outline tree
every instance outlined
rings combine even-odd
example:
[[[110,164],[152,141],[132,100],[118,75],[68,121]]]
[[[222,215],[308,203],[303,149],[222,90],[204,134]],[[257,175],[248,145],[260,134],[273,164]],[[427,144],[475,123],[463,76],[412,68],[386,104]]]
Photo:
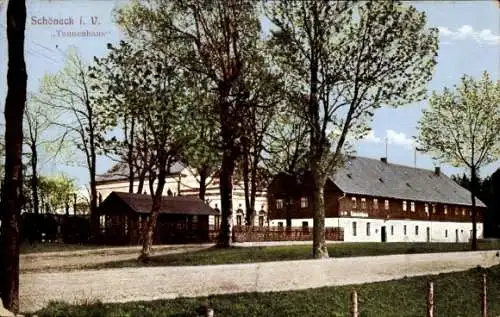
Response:
[[[219,175],[221,196],[221,231],[217,246],[226,247],[231,246],[231,236],[233,175],[236,161],[241,154],[241,137],[243,133],[242,123],[244,119],[244,102],[248,98],[249,90],[244,84],[243,76],[254,55],[259,53],[255,44],[260,40],[260,25],[254,0],[188,0],[174,1],[158,0],[147,4],[136,2],[118,12],[118,21],[129,37],[150,42],[161,49],[175,43],[179,48],[174,57],[178,66],[190,72],[202,75],[209,80],[210,87],[216,93],[216,103],[214,108],[220,128],[219,143],[221,144],[222,162]]]
[[[89,75],[89,68],[75,49],[68,51],[64,68],[55,74],[47,74],[42,79],[37,100],[45,106],[59,114],[58,118],[55,118],[52,124],[64,130],[67,134],[67,140],[71,140],[84,155],[85,165],[89,172],[90,188],[90,206],[93,240],[97,239],[99,232],[99,219],[97,211],[96,166],[97,157],[100,148],[101,134],[104,125],[100,121],[99,110],[91,99],[91,87],[93,82]]]
[[[68,216],[69,210],[77,190],[74,180],[63,175],[58,176],[47,177],[41,176],[39,178],[39,192],[42,203],[42,209],[43,213],[55,213],[63,209]]]
[[[383,105],[397,106],[420,100],[424,96],[427,83],[431,77],[437,54],[437,29],[426,29],[426,15],[398,1],[385,1],[381,2],[367,1],[268,1],[265,6],[268,18],[278,29],[272,32],[272,44],[275,48],[274,55],[279,57],[280,66],[293,77],[288,89],[294,90],[304,97],[305,104],[300,115],[308,125],[309,138],[308,160],[313,182],[312,190],[313,228],[313,254],[315,258],[328,257],[325,236],[324,220],[325,216],[324,189],[327,177],[335,172],[352,143],[365,135],[370,130],[368,125],[375,110]]]
[[[19,224],[22,201],[22,154],[23,132],[23,116],[26,99],[27,75],[24,57],[24,44],[26,17],[26,5],[24,1],[18,1],[10,0],[7,7],[7,33],[8,51],[7,94],[4,111],[5,117],[5,176],[2,186],[1,209],[1,264],[0,286],[1,297],[6,308],[16,313],[19,309]]]
[[[60,135],[56,135],[58,131],[51,131],[51,122],[56,115],[52,111],[47,112],[41,103],[37,101],[36,96],[30,94],[27,99],[26,107],[24,115],[24,143],[28,149],[26,156],[29,161],[28,164],[31,169],[30,186],[31,184],[32,207],[35,214],[39,214],[38,178],[39,160],[45,156],[52,160],[60,154],[62,149],[68,146],[65,140],[66,133],[64,132]]]
[[[453,89],[445,88],[442,93],[434,92],[429,100],[429,107],[423,111],[423,115],[418,124],[419,137],[418,142],[423,146],[423,150],[431,155],[437,160],[448,163],[456,167],[468,168],[471,176],[472,233],[471,250],[477,250],[477,229],[476,220],[477,216],[476,203],[476,197],[478,190],[479,169],[498,159],[500,155],[500,81],[493,81],[485,70],[479,80],[465,74],[461,79],[460,84]]]

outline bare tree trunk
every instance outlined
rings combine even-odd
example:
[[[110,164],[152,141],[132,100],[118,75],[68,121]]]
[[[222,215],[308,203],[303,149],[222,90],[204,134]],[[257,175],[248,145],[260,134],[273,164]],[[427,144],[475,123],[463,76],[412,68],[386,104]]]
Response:
[[[32,172],[31,185],[33,200],[33,209],[35,214],[39,214],[39,207],[38,186],[37,164],[38,159],[37,155],[37,149],[35,144],[34,142],[31,146],[31,154],[32,154],[31,158]]]
[[[472,235],[471,248],[473,251],[477,250],[477,220],[476,199],[475,199],[477,188],[477,182],[476,167],[473,165],[471,169],[471,191],[472,213]]]
[[[199,196],[200,200],[205,201],[206,188],[207,186],[206,184],[208,175],[207,174],[207,169],[203,167],[201,167],[199,173],[200,178],[199,185]]]
[[[130,136],[129,135],[128,146],[128,151],[127,162],[129,169],[129,188],[128,192],[133,194],[134,188],[134,165],[133,163],[134,145],[135,121],[135,119],[132,115],[131,121]]]
[[[151,254],[151,248],[153,244],[153,236],[156,230],[157,219],[161,208],[163,193],[165,182],[166,172],[167,168],[167,161],[166,154],[162,153],[159,159],[158,174],[158,184],[154,194],[151,190],[152,199],[153,199],[151,212],[147,226],[143,232],[143,244],[139,260],[144,262],[148,261]],[[150,180],[151,184],[153,182]]]
[[[328,251],[326,243],[325,234],[325,213],[324,190],[326,179],[324,176],[315,174],[314,176],[313,192],[313,196],[312,207],[314,212],[313,217],[313,258],[328,258]]]
[[[232,183],[232,178],[234,170],[234,160],[231,151],[226,149],[223,154],[222,164],[220,176],[221,211],[221,229],[219,234],[217,246],[222,247],[230,247],[232,244],[232,234],[231,230],[232,224],[232,192],[233,188]]]
[[[19,310],[19,224],[22,199],[22,156],[23,134],[23,120],[26,98],[27,75],[24,57],[24,38],[26,19],[26,5],[24,1],[9,0],[7,11],[8,62],[7,85],[8,89],[4,112],[5,116],[5,172],[4,183],[2,187],[1,212],[1,263],[0,267],[1,273],[0,286],[1,297],[6,308],[16,314]]]

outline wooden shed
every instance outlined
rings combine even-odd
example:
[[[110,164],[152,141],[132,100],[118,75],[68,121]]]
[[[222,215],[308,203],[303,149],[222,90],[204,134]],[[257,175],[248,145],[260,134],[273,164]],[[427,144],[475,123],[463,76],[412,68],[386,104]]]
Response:
[[[198,198],[179,196],[163,196],[160,213],[157,219],[157,224],[154,239],[154,244],[168,244],[208,242],[209,236],[208,216],[219,214]],[[152,205],[152,196],[145,194],[135,194],[119,192],[112,192],[100,205],[98,209],[100,218],[102,242],[106,244],[142,244],[142,229],[147,225]]]

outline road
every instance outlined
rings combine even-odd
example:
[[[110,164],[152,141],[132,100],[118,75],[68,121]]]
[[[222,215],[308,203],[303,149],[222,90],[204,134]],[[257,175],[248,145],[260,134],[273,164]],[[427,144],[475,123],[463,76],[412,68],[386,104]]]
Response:
[[[476,252],[420,254],[365,257],[339,258],[328,259],[221,265],[106,269],[45,273],[22,273],[20,279],[20,304],[22,312],[30,312],[43,308],[50,300],[60,300],[73,303],[91,302],[98,299],[102,302],[120,302],[161,299],[180,297],[193,297],[227,293],[281,291],[340,285],[347,285],[389,280],[412,276],[432,274],[466,270],[478,266],[489,267],[500,263],[497,251],[480,251]]]

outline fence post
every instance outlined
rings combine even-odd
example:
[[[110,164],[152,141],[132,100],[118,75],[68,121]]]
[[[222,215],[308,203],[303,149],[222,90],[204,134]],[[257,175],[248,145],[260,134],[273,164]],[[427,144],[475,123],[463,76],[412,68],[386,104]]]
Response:
[[[483,274],[482,277],[482,287],[483,285],[482,292],[482,297],[481,295],[482,301],[482,316],[484,317],[488,317],[488,313],[487,294],[487,278],[486,274]]]
[[[351,317],[359,317],[358,304],[358,299],[356,290],[353,290],[351,293]]]
[[[428,285],[427,307],[427,317],[433,317],[434,315],[434,293],[433,282],[429,282]]]

